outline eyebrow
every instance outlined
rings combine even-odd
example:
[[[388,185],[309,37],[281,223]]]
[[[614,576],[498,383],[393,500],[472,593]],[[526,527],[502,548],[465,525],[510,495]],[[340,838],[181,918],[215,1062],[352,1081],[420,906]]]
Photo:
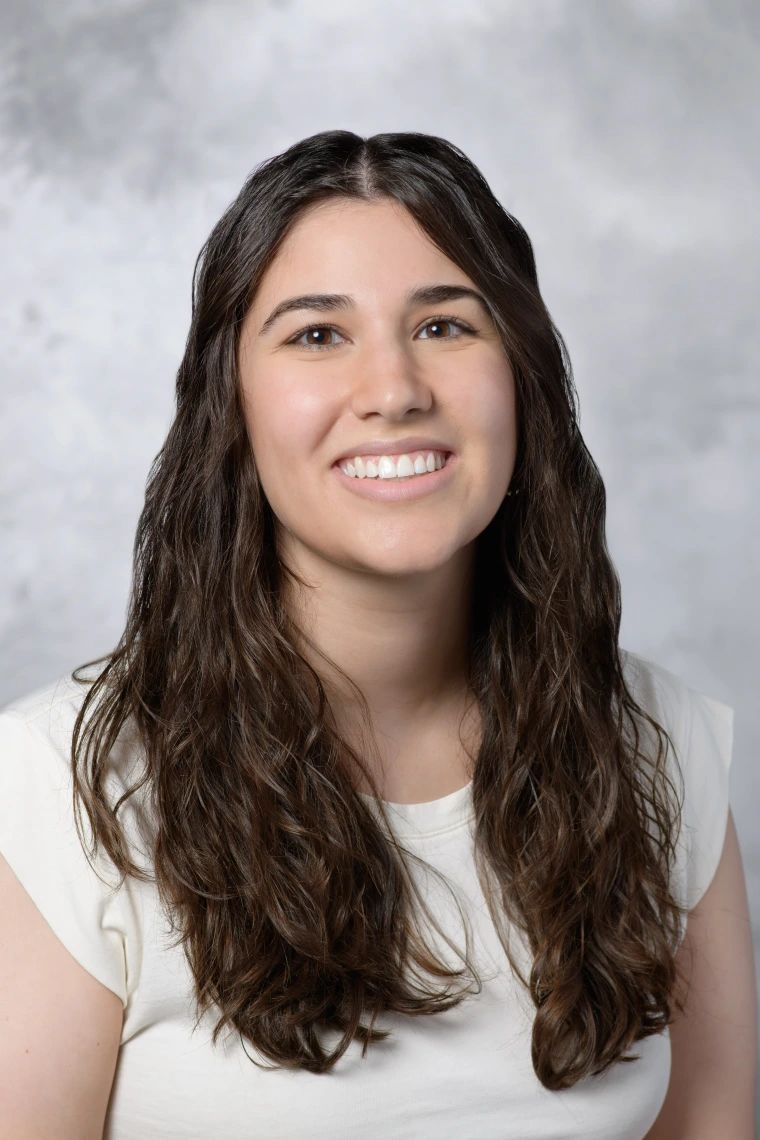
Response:
[[[322,312],[329,312],[354,309],[356,304],[348,294],[319,294],[315,293],[292,297],[282,301],[272,310],[259,331],[259,335],[266,333],[280,317],[290,312],[307,310]],[[490,309],[484,297],[474,289],[460,285],[436,284],[411,289],[405,298],[407,307],[439,304],[465,298],[473,299],[480,305],[485,315],[490,316]]]

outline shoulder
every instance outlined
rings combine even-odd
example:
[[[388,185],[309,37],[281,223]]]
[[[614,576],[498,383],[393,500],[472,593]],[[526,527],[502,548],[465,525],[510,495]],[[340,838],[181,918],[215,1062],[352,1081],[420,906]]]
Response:
[[[731,760],[733,740],[734,708],[717,699],[693,689],[679,676],[663,666],[630,651],[621,649],[624,676],[635,699],[671,735],[680,762],[693,758],[696,752],[701,759],[705,746],[728,768]]]
[[[24,804],[28,812],[36,803],[42,812],[52,809],[54,796],[63,796],[72,783],[71,753],[73,729],[85,694],[85,687],[78,685],[70,676],[59,679],[43,688],[6,706],[0,713],[0,799],[5,805],[0,811],[4,817]]]
[[[66,788],[72,784],[72,751],[75,726],[95,675],[84,674],[81,680],[68,673],[23,697],[16,699],[0,710],[0,790],[7,790],[9,783],[22,781],[30,792],[33,785]],[[135,766],[142,754],[127,723],[119,732],[116,744],[109,753],[107,767],[107,784],[119,793],[123,792],[134,776]],[[88,710],[85,719],[86,723],[94,710]]]
[[[9,748],[15,751],[25,746],[39,752],[47,753],[51,759],[58,758],[64,770],[68,767],[74,727],[87,691],[87,683],[77,682],[70,673],[23,697],[15,700],[0,710],[0,764],[9,760]]]
[[[621,648],[620,652],[624,677],[631,693],[643,709],[657,720],[668,731],[682,737],[687,725],[689,710],[689,695],[687,687],[683,679],[661,665],[634,652]]]

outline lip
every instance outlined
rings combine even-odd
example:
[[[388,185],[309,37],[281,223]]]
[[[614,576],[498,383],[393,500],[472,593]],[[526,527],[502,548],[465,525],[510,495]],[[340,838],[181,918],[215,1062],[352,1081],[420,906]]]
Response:
[[[453,476],[458,457],[453,453],[449,453],[445,466],[435,471],[402,480],[394,479],[367,478],[361,479],[346,475],[337,464],[331,469],[337,479],[351,492],[362,498],[383,502],[407,502],[426,497],[445,487]],[[397,454],[386,450],[383,454]],[[445,447],[436,449],[446,451]]]
[[[398,455],[423,449],[452,453],[453,449],[449,444],[439,439],[421,436],[409,436],[394,442],[386,440],[364,440],[353,445],[353,449],[347,449],[335,460],[335,464],[348,460],[353,460],[355,456],[370,455]]]

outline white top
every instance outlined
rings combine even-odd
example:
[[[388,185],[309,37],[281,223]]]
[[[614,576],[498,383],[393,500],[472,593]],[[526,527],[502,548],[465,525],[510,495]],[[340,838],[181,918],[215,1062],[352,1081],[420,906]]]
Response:
[[[213,1048],[209,1038],[214,1020],[207,1016],[195,1034],[190,973],[181,949],[170,949],[154,886],[130,881],[112,896],[88,866],[73,826],[69,753],[72,727],[83,690],[68,678],[0,713],[0,850],[63,944],[90,973],[123,999],[125,1011],[120,1050],[104,1140],[389,1140],[513,1140],[642,1140],[660,1111],[670,1078],[670,1032],[648,1038],[631,1050],[640,1058],[561,1092],[546,1091],[536,1078],[530,1061],[531,1004],[512,975],[487,910],[474,868],[470,785],[431,803],[392,806],[393,825],[409,847],[448,877],[469,910],[476,962],[485,972],[483,991],[449,1012],[415,1019],[386,1015],[379,1023],[393,1032],[386,1041],[370,1047],[364,1060],[356,1041],[328,1075],[256,1067],[235,1038]],[[733,709],[691,690],[675,675],[631,653],[623,657],[638,700],[671,732],[683,765],[686,798],[675,884],[676,896],[692,910],[710,884],[721,854],[727,824]],[[463,946],[461,921],[445,891],[428,875],[432,906],[459,946]],[[524,944],[514,938],[514,950],[524,955]]]

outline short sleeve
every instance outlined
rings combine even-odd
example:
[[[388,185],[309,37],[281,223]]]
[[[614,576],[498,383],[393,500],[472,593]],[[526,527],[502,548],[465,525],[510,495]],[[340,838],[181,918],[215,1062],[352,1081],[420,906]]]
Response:
[[[634,696],[641,706],[668,732],[675,749],[668,748],[668,774],[682,803],[681,829],[678,835],[674,889],[679,902],[690,911],[696,907],[712,882],[720,860],[726,836],[729,808],[729,773],[732,756],[734,711],[730,706],[688,687],[681,678],[661,666],[627,651],[623,651],[624,671]]]
[[[85,855],[75,825],[72,796],[73,785],[70,758],[71,735],[77,710],[71,699],[74,683],[61,682],[54,688],[0,712],[0,851],[60,941],[87,971],[126,1003],[136,981],[129,967],[138,933],[134,901],[126,889],[113,889],[117,879],[99,864],[97,875]]]
[[[727,828],[729,808],[729,773],[733,748],[733,709],[724,703],[687,688],[688,709],[688,734],[683,756],[685,792],[684,818],[688,831],[688,859],[685,888],[687,906],[691,911],[704,896],[714,877],[722,854]]]

